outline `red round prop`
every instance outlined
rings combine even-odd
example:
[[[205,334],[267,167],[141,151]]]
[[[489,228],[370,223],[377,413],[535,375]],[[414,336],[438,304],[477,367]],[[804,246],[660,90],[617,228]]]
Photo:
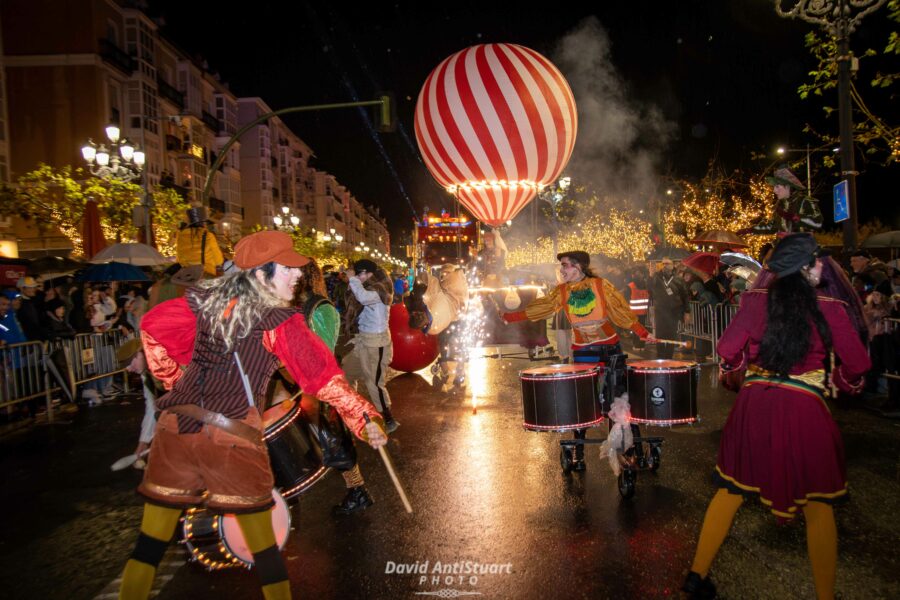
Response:
[[[389,326],[393,348],[393,357],[389,367],[400,371],[409,372],[417,371],[432,363],[438,357],[438,349],[437,336],[426,335],[420,330],[411,329],[408,324],[409,318],[406,306],[402,304],[393,304],[390,309]]]
[[[571,156],[577,132],[577,116],[574,98],[565,78],[549,60],[531,49],[515,44],[485,44],[467,48],[448,57],[429,75],[418,97],[415,118],[415,128],[418,145],[430,173],[482,222],[497,227],[511,219],[533,198],[541,187],[557,179]]]

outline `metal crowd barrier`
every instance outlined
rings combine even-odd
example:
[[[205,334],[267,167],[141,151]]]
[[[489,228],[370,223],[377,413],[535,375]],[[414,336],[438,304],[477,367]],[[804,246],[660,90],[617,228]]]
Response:
[[[0,348],[0,409],[5,409],[13,405],[33,400],[45,396],[49,419],[51,409],[53,388],[51,386],[48,372],[45,368],[43,358],[46,353],[44,343],[39,341],[12,344]]]
[[[893,336],[896,341],[896,335],[900,330],[900,319],[896,318],[884,318],[885,332]],[[887,371],[881,374],[881,375],[889,379],[893,379],[900,380],[900,374]]]
[[[691,339],[694,348],[697,348],[698,342],[703,341],[709,344],[711,353],[710,364],[717,362],[716,356],[718,340],[740,307],[736,304],[703,305],[698,301],[690,301],[689,305],[691,320],[690,325],[683,322],[678,323],[677,332],[681,339]],[[651,321],[655,320],[655,306],[651,310]]]
[[[63,339],[47,342],[35,341],[0,347],[0,409],[45,396],[48,422],[53,422],[53,395],[61,391],[56,378],[52,377],[47,363],[53,361],[74,394],[77,395],[77,388],[87,382],[106,378],[126,371],[117,364],[116,350],[125,339],[117,329],[101,333],[77,334],[74,339]],[[56,352],[63,352],[66,361],[54,361]],[[129,392],[128,377],[124,377],[124,390]]]

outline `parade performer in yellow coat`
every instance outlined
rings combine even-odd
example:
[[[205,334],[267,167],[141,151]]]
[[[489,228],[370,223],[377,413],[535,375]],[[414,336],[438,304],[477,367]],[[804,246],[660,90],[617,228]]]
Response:
[[[625,366],[618,335],[614,326],[633,331],[641,340],[651,343],[657,341],[640,323],[637,315],[632,312],[628,303],[610,282],[594,274],[589,268],[590,255],[583,251],[572,251],[557,254],[562,281],[545,296],[534,300],[523,310],[503,314],[504,321],[513,322],[527,319],[533,321],[543,320],[563,311],[572,325],[573,333],[573,360],[577,363],[604,363],[607,367],[605,388],[607,392],[604,404],[607,410],[612,399],[624,392],[625,376]],[[584,470],[583,445],[577,445],[572,470]],[[586,429],[575,430],[575,437],[584,440]]]
[[[218,244],[215,234],[208,230],[207,226],[210,222],[201,213],[202,208],[192,207],[187,212],[189,223],[183,224],[176,238],[176,253],[178,263],[184,267],[192,265],[203,265],[204,273],[213,276],[217,276],[217,269],[224,261],[224,257]]]

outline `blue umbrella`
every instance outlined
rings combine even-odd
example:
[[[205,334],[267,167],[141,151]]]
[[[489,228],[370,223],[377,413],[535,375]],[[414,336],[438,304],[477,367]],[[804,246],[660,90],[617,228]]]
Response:
[[[108,263],[91,265],[83,270],[76,276],[76,280],[90,282],[134,281],[150,281],[149,277],[139,268],[129,264],[117,262],[110,262]]]

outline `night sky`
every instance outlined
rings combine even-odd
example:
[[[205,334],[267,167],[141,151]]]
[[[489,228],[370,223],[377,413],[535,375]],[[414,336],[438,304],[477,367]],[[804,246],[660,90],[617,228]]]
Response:
[[[612,160],[610,170],[581,169],[575,181],[594,187],[605,183],[589,180],[592,172],[638,177],[652,187],[665,186],[664,177],[702,177],[712,157],[727,171],[738,168],[756,172],[772,164],[775,146],[803,147],[817,142],[801,131],[808,121],[822,130],[837,131],[837,114],[826,121],[819,101],[801,101],[795,91],[814,64],[802,41],[812,25],[779,18],[766,0],[708,0],[605,2],[462,2],[433,4],[419,1],[351,3],[322,0],[294,3],[256,3],[235,11],[211,9],[208,3],[149,1],[151,16],[164,17],[163,33],[187,51],[202,56],[238,96],[259,96],[274,109],[300,105],[374,99],[381,89],[394,93],[401,126],[395,133],[375,135],[365,121],[368,111],[354,109],[287,116],[283,119],[318,155],[313,165],[332,173],[364,203],[381,207],[395,236],[409,225],[414,209],[449,207],[450,201],[419,160],[412,123],[415,101],[427,75],[445,57],[468,46],[488,42],[512,42],[529,46],[554,61],[568,78],[567,66],[556,61],[565,42],[583,44],[584,35],[595,35],[609,51],[609,69],[602,75],[616,81],[620,98],[645,124],[653,114],[654,126],[640,126],[630,147],[610,153],[601,140],[589,139],[590,121],[603,114],[583,114],[578,85],[570,80],[579,106],[580,130],[572,161]],[[885,195],[900,183],[896,171],[857,163],[860,223],[876,216],[899,227],[896,201],[885,202]],[[883,47],[887,29],[884,9],[864,22],[854,37],[853,48]],[[814,174],[814,190],[829,220],[831,187],[837,178],[823,170]],[[654,173],[629,173],[629,154],[650,156]],[[771,161],[751,161],[751,152],[770,153]],[[586,53],[597,47],[584,43]]]

